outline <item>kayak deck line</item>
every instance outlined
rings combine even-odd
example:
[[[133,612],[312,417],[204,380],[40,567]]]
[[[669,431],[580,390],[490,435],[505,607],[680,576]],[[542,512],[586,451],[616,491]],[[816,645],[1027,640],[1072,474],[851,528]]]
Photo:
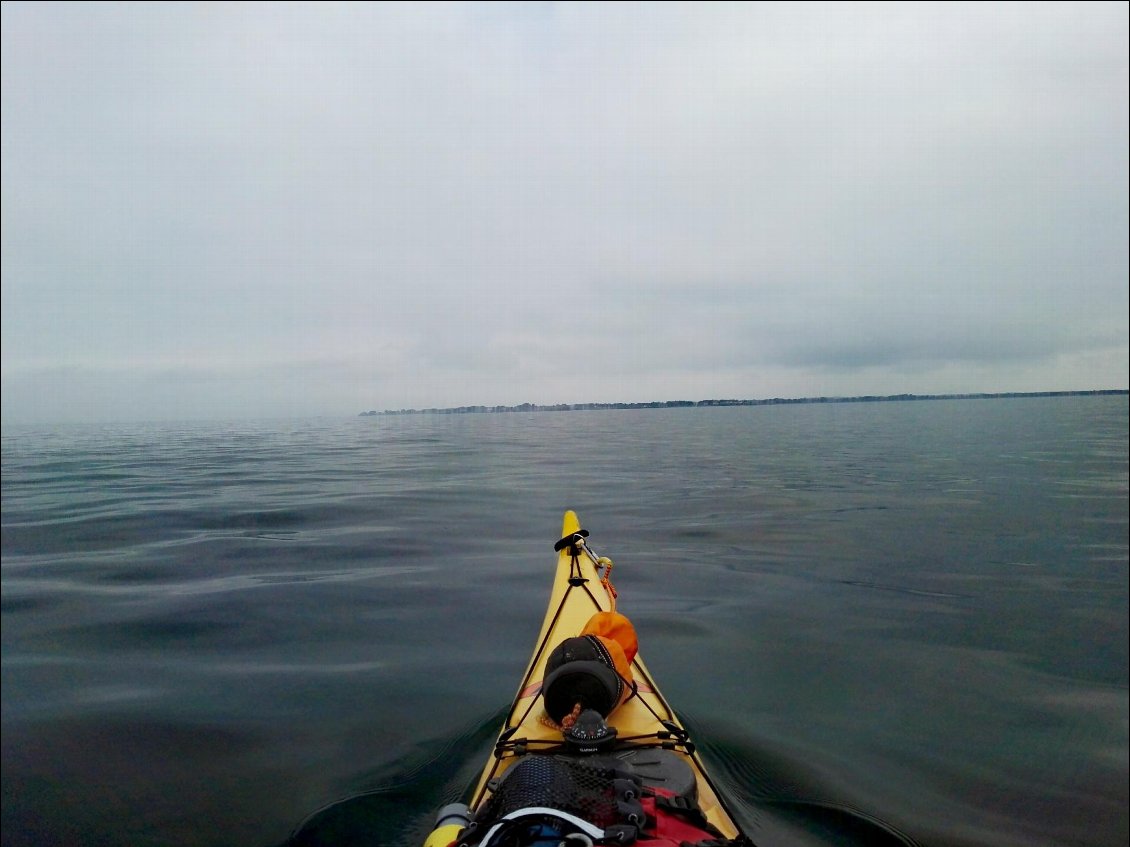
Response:
[[[518,693],[517,700],[522,700],[536,696],[541,692],[542,682],[538,681],[529,685]],[[654,689],[649,685],[643,682],[636,680],[636,687],[640,693],[655,694]]]

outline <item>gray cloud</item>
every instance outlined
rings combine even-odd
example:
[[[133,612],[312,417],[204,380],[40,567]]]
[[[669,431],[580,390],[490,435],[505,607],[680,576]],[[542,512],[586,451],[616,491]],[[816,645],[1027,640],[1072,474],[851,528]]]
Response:
[[[1127,10],[1124,4],[355,4],[4,4],[3,9],[3,418],[350,413],[372,407],[740,396],[1126,387],[1127,381]]]

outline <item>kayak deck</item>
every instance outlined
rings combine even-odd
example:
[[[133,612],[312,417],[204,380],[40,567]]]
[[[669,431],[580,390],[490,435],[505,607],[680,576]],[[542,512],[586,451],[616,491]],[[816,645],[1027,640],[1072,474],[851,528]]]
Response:
[[[497,741],[495,751],[477,781],[469,806],[472,812],[479,810],[490,798],[493,782],[523,758],[542,752],[556,752],[563,740],[561,728],[546,713],[540,694],[550,652],[564,640],[578,635],[594,613],[616,611],[615,592],[608,579],[613,563],[595,556],[583,540],[587,535],[574,512],[564,514],[555,575],[549,602],[534,650]],[[617,751],[635,748],[662,748],[681,758],[694,774],[698,805],[708,821],[727,839],[739,838],[740,833],[701,764],[682,724],[662,695],[638,652],[631,663],[634,693],[607,717],[607,725],[617,731]]]

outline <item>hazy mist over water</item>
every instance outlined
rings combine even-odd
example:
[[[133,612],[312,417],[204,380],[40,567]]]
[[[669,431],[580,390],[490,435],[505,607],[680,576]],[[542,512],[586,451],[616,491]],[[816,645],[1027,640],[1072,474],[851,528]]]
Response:
[[[0,3],[0,398],[3,423],[342,415],[371,408],[649,401],[653,399],[1116,389],[1130,385],[1130,89],[1130,6],[1116,2],[875,3],[871,2],[43,3]]]
[[[613,559],[621,609],[637,623],[643,654],[758,844],[866,843],[843,827],[870,818],[926,847],[1114,846],[1127,842],[1128,738],[1128,400],[1121,396],[629,411],[357,418],[230,424],[4,427],[2,444],[3,660],[2,821],[4,845],[266,845],[327,843],[419,846],[439,805],[456,798],[480,765],[525,664],[547,600],[562,510],[576,509],[598,552]]]

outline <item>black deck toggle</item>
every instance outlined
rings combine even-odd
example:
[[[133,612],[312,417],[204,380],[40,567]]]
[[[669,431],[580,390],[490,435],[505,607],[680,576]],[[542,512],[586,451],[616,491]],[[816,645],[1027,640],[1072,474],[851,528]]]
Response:
[[[554,548],[555,552],[559,552],[567,547],[575,545],[578,539],[583,539],[589,537],[589,531],[581,529],[576,532],[569,535],[561,539],[555,543]]]

